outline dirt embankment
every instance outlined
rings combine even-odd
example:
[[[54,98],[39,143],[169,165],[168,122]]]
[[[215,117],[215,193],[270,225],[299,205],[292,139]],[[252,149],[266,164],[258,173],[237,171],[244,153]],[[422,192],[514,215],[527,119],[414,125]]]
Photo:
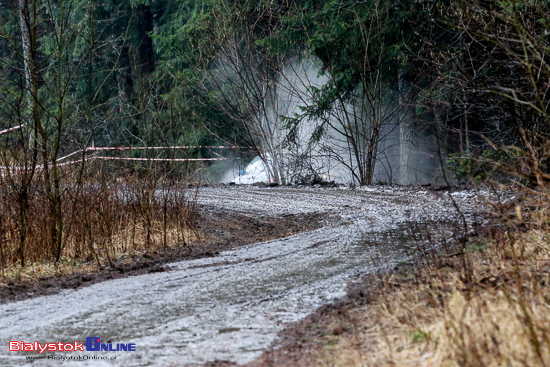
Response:
[[[58,293],[63,290],[88,286],[102,281],[149,273],[170,271],[168,263],[192,259],[217,256],[219,251],[231,249],[240,246],[285,237],[301,232],[319,228],[325,215],[321,214],[289,215],[272,217],[266,216],[250,216],[231,211],[220,211],[219,209],[206,206],[198,206],[198,212],[196,237],[188,247],[169,248],[163,252],[157,251],[118,259],[113,261],[113,266],[102,266],[98,268],[97,264],[91,263],[79,265],[72,265],[62,264],[51,270],[49,275],[38,272],[29,267],[25,274],[25,279],[16,279],[7,277],[0,280],[0,304]]]

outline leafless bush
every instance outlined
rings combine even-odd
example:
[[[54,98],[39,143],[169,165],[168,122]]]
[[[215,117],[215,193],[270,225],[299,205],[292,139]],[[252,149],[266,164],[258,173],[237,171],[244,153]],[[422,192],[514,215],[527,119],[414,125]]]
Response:
[[[163,251],[174,246],[188,246],[194,215],[193,195],[183,190],[187,183],[169,170],[152,167],[132,167],[120,173],[120,166],[117,171],[97,162],[86,166],[81,176],[75,167],[64,168],[61,194],[63,226],[62,239],[62,258],[78,261],[93,261],[99,265],[110,264],[120,255],[132,255]],[[0,178],[0,267],[4,269],[18,263],[22,254],[32,263],[56,260],[57,250],[47,245],[47,227],[51,216],[47,215],[48,201],[45,195],[42,181],[37,180],[31,185],[28,196],[27,220],[24,224],[26,233],[22,250],[20,244],[20,234],[19,208],[14,191],[7,187],[6,181]]]

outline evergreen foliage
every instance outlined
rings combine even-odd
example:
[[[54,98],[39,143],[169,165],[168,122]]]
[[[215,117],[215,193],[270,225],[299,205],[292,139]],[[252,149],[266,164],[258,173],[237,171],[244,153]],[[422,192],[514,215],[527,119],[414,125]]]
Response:
[[[38,118],[43,119],[45,137],[54,139],[55,122],[61,123],[58,149],[68,152],[90,140],[99,145],[134,144],[206,144],[223,141],[256,147],[267,142],[253,126],[292,60],[315,60],[325,84],[308,86],[308,101],[290,114],[280,113],[281,129],[291,143],[304,120],[317,123],[310,142],[320,142],[330,129],[339,129],[357,152],[354,157],[358,167],[350,167],[360,183],[371,183],[374,167],[359,169],[366,154],[376,164],[379,135],[388,121],[400,121],[401,116],[412,114],[419,121],[437,124],[444,152],[474,155],[488,149],[503,150],[506,145],[541,145],[541,135],[548,135],[548,64],[549,11],[547,2],[513,0],[502,2],[451,0],[424,1],[352,0],[198,0],[132,0],[128,1],[21,0],[2,3],[0,52],[2,73],[1,128]],[[333,122],[339,112],[354,123]]]

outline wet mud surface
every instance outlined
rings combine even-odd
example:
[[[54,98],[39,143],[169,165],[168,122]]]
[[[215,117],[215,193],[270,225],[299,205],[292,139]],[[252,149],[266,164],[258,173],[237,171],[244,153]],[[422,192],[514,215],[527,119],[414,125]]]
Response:
[[[0,305],[0,344],[7,345],[9,340],[26,340],[46,342],[85,340],[85,336],[97,336],[113,342],[135,342],[137,347],[134,353],[117,353],[116,361],[82,362],[78,365],[101,366],[134,366],[153,365],[174,366],[246,364],[259,357],[275,341],[278,334],[287,325],[303,319],[321,307],[345,296],[350,279],[359,279],[364,275],[392,268],[433,247],[444,246],[447,239],[458,236],[462,215],[469,219],[481,206],[475,192],[465,191],[456,192],[451,195],[462,209],[460,214],[455,211],[448,194],[418,189],[376,187],[353,190],[337,189],[248,188],[204,188],[199,195],[199,203],[206,214],[222,220],[226,227],[209,232],[213,246],[223,246],[237,241],[227,228],[245,228],[251,241],[262,241],[272,234],[285,232],[289,237],[238,246],[228,251],[216,250],[209,255],[196,254],[194,259],[168,264],[169,270],[101,282],[84,288],[63,291],[54,295]],[[24,353],[13,352],[7,355],[0,355],[0,365],[27,365]],[[74,365],[69,361],[41,361],[39,365]],[[253,218],[252,222],[242,222],[242,216]],[[269,218],[278,218],[271,227]],[[206,227],[208,219],[199,224]],[[306,230],[310,224],[316,229]]]

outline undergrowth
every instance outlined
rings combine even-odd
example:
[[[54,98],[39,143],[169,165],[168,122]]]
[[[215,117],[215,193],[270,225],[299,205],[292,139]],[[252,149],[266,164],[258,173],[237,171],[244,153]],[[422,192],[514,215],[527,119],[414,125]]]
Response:
[[[19,281],[31,272],[48,274],[75,266],[94,267],[99,268],[112,265],[114,261],[168,250],[172,248],[189,246],[189,240],[197,235],[194,230],[196,192],[187,189],[186,182],[169,171],[151,168],[112,170],[105,166],[89,165],[81,175],[74,170],[65,169],[61,183],[61,214],[57,217],[62,219],[61,248],[62,257],[56,258],[59,250],[51,245],[49,229],[52,218],[49,214],[51,203],[45,195],[42,181],[35,179],[29,188],[24,205],[17,194],[17,187],[13,187],[6,177],[0,177],[0,268],[2,278]],[[25,214],[25,220],[21,221],[22,209]],[[13,184],[17,185],[18,177],[14,177]]]
[[[346,317],[334,316],[329,330],[340,330],[339,334],[331,331],[324,336],[325,346],[306,354],[298,365],[341,366],[468,366],[474,367],[493,366],[550,366],[550,237],[548,229],[550,224],[549,201],[545,193],[531,191],[514,205],[492,205],[493,215],[497,219],[495,225],[486,229],[483,235],[469,239],[460,251],[449,254],[438,254],[422,261],[421,266],[380,276],[372,276],[366,289],[369,301],[366,305],[345,310]]]

